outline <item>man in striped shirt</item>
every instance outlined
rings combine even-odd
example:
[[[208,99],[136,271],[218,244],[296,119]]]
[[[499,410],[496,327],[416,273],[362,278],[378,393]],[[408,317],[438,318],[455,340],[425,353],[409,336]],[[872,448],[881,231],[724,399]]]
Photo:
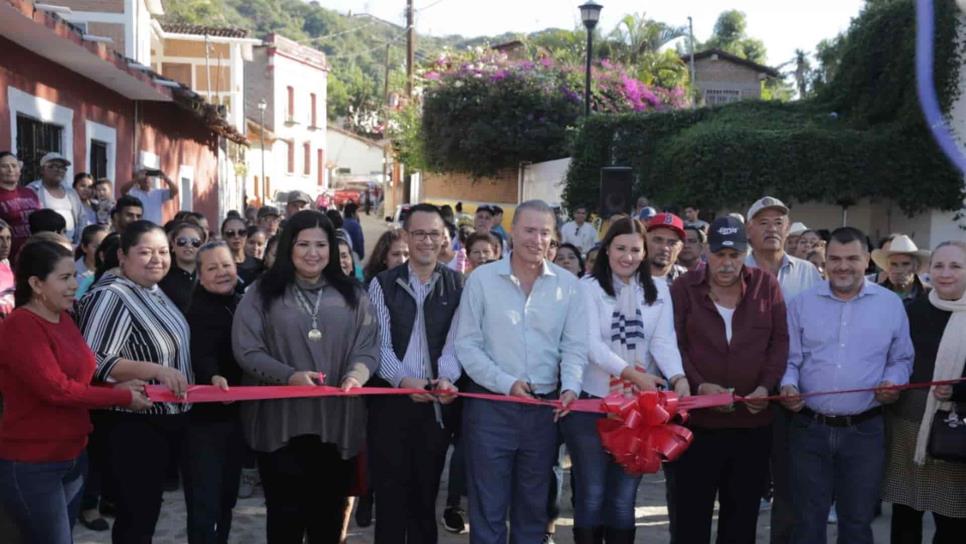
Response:
[[[377,375],[384,385],[410,389],[453,391],[461,372],[452,344],[456,328],[453,322],[462,292],[462,276],[437,261],[441,246],[448,241],[442,216],[436,206],[419,204],[411,208],[404,226],[410,249],[409,263],[380,273],[371,283],[369,291],[372,304],[380,324],[380,366]],[[447,448],[457,420],[450,404],[455,396],[424,393],[401,397],[391,396],[375,397],[370,401],[368,435],[375,494],[379,501],[379,515],[376,520],[375,543],[418,542],[433,544],[437,541],[435,504]]]

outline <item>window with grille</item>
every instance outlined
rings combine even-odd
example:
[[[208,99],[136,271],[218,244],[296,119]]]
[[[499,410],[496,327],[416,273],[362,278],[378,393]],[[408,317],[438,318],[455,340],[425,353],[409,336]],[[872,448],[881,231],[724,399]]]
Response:
[[[40,121],[25,115],[17,114],[17,154],[24,165],[22,170],[21,183],[26,184],[40,178],[39,160],[48,152],[62,153],[62,143],[63,127],[53,124]]]
[[[707,105],[724,104],[739,101],[740,99],[740,91],[736,90],[710,89],[705,91],[705,101]]]
[[[91,139],[90,144],[89,157],[90,173],[95,180],[98,179],[108,177],[108,144],[101,141]]]

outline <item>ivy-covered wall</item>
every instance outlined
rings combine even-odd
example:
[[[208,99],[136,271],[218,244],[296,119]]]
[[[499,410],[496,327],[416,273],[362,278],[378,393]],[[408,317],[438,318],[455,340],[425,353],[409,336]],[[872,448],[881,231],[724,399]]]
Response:
[[[743,206],[767,193],[789,200],[852,203],[863,197],[891,198],[903,211],[911,214],[928,208],[959,209],[965,197],[962,177],[941,154],[923,122],[915,91],[915,13],[913,0],[871,3],[850,27],[835,79],[814,99],[792,103],[746,102],[696,110],[592,117],[581,125],[574,140],[574,153],[563,197],[569,205],[598,202],[600,167],[625,164],[634,167],[639,180],[635,191],[663,204],[694,204],[706,209]],[[958,96],[957,84],[963,49],[957,37],[957,10],[954,0],[936,0],[936,83],[945,110]]]

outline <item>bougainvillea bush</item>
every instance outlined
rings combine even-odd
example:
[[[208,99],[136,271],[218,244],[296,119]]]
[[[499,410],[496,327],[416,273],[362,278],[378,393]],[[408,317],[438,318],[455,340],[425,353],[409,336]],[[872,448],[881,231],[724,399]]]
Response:
[[[582,118],[584,69],[578,66],[562,65],[549,58],[530,60],[512,60],[499,51],[477,49],[469,52],[442,55],[421,73],[422,99],[411,104],[411,108],[422,108],[421,124],[414,128],[412,111],[397,116],[401,127],[395,134],[397,149],[402,157],[409,157],[412,166],[440,172],[465,172],[478,176],[491,175],[504,168],[515,168],[522,162],[535,162],[564,157],[570,153],[570,135]],[[629,75],[622,66],[604,61],[593,67],[591,104],[594,112],[609,113],[661,111],[687,106],[687,94],[682,88],[666,89],[647,85]]]

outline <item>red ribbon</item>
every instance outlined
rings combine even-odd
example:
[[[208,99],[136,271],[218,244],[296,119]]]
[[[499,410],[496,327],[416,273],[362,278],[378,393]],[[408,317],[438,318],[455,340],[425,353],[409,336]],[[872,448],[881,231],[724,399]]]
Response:
[[[672,392],[640,392],[636,397],[626,397],[616,394],[600,400],[594,399],[575,400],[568,407],[570,411],[605,414],[611,417],[598,421],[598,430],[603,446],[629,474],[637,475],[658,472],[662,462],[675,460],[683,454],[693,439],[692,433],[680,424],[686,422],[689,410],[718,407],[751,400],[780,400],[781,396],[751,399],[727,393],[686,397],[682,399]],[[322,397],[348,397],[377,395],[452,394],[452,392],[392,388],[362,387],[344,391],[338,387],[323,385],[291,386],[233,386],[227,391],[208,385],[191,385],[184,398],[175,397],[164,385],[148,385],[145,390],[150,399],[155,402],[198,403]],[[518,397],[497,394],[457,392],[457,396],[468,398],[542,406],[558,409],[562,407],[560,401]],[[904,390],[959,383],[966,380],[960,379],[890,386],[882,389]],[[876,391],[881,388],[867,388],[804,393],[802,397]]]
[[[600,402],[603,411],[612,416],[598,421],[597,425],[603,447],[614,456],[615,460],[631,475],[638,475],[658,472],[662,462],[675,460],[687,449],[693,437],[690,431],[677,423],[683,423],[687,417],[687,412],[681,409],[677,394],[649,391],[640,393],[637,397],[625,397],[619,394],[609,396]]]

